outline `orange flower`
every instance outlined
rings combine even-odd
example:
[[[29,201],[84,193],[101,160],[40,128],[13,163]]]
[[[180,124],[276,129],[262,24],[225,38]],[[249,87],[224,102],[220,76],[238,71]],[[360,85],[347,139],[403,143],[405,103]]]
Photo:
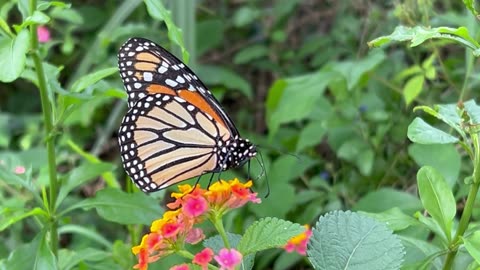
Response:
[[[306,255],[306,251],[308,242],[312,234],[312,232],[308,224],[303,226],[307,229],[304,232],[296,236],[292,237],[284,247],[287,252],[291,252],[296,251],[301,255]]]

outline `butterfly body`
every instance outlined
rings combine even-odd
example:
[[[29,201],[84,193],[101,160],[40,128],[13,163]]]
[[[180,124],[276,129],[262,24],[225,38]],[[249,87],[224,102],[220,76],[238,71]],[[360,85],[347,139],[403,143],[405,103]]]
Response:
[[[202,174],[219,172],[239,166],[256,155],[256,147],[246,139],[241,138],[238,131],[231,120],[208,89],[188,67],[167,51],[149,40],[138,38],[131,38],[123,45],[119,53],[119,68],[128,96],[128,111],[123,119],[118,134],[121,156],[124,169],[138,187],[145,192],[155,191]]]

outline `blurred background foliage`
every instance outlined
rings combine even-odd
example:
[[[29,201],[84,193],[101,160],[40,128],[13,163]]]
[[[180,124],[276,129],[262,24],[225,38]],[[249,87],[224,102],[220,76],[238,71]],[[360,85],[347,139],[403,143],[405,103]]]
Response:
[[[462,157],[452,144],[434,147],[409,143],[406,135],[407,127],[415,115],[411,109],[418,104],[453,103],[474,97],[479,83],[478,66],[470,53],[461,48],[432,42],[412,50],[401,45],[380,49],[368,49],[367,42],[378,36],[392,32],[396,25],[466,26],[473,37],[478,37],[478,22],[468,12],[460,1],[368,1],[274,0],[192,1],[186,0],[164,1],[173,21],[168,24],[167,17],[148,9],[141,0],[77,1],[72,2],[70,8],[52,7],[44,12],[53,19],[46,24],[52,39],[42,45],[40,52],[48,63],[45,67],[49,85],[59,97],[55,100],[57,120],[62,122],[56,145],[58,169],[62,181],[83,182],[64,198],[68,205],[91,197],[105,186],[134,190],[120,163],[116,133],[126,105],[122,82],[116,71],[107,70],[110,75],[85,88],[74,83],[77,79],[100,70],[117,66],[116,53],[123,42],[134,36],[149,38],[181,56],[220,100],[244,136],[259,145],[266,171],[266,177],[255,160],[251,169],[256,189],[261,195],[267,192],[266,181],[270,183],[270,196],[260,204],[231,213],[227,226],[233,232],[240,232],[259,217],[273,216],[311,225],[321,215],[331,210],[344,209],[378,212],[397,207],[410,215],[422,208],[416,194],[415,175],[420,165],[431,165],[443,174],[452,188],[470,170],[461,166]],[[27,69],[20,75],[23,79],[0,84],[0,158],[4,175],[29,178],[36,185],[48,183],[46,153],[42,130],[41,105],[31,62],[27,61]],[[129,247],[139,241],[138,237],[145,226],[126,226],[105,220],[99,212],[78,210],[60,222],[61,247],[67,251],[93,247],[104,251],[81,261],[74,269],[121,269],[130,267],[134,262]],[[28,243],[35,236],[39,223],[32,218],[8,227],[0,237],[0,258],[6,258],[23,243]],[[256,269],[301,269],[309,267],[302,257],[280,251],[270,251],[257,256]],[[0,181],[0,203],[5,206],[25,207],[33,201],[29,194],[17,191]],[[21,24],[26,1],[2,0],[0,6],[0,16],[11,24]],[[244,169],[222,173],[222,178],[246,178],[248,172]],[[16,166],[24,166],[27,172],[14,175]],[[409,233],[426,237],[426,231],[417,230]],[[465,196],[465,190],[457,190],[456,197]],[[152,197],[163,198],[163,190]],[[187,51],[182,51],[176,44],[183,44]],[[132,204],[132,211],[143,211]],[[183,31],[176,33],[175,24]],[[479,218],[478,210],[473,217]]]

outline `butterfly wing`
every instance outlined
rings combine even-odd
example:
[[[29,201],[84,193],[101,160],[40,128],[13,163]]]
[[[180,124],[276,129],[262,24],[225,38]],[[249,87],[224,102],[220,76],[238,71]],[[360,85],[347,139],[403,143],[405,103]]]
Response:
[[[216,99],[190,68],[189,68],[181,61],[162,47],[147,39],[141,38],[131,38],[122,46],[118,54],[120,73],[124,83],[128,96],[128,104],[130,108],[137,102],[148,95],[163,94],[178,96],[204,111],[213,117],[219,123],[225,126],[229,132],[234,137],[239,135],[238,131],[230,118],[221,107]]]
[[[148,95],[134,103],[127,113],[122,122],[118,137],[120,146],[122,162],[127,173],[140,189],[145,192],[152,192],[205,173],[219,170],[219,149],[217,145],[219,141],[223,141],[221,135],[229,132],[223,125],[194,105],[178,96],[158,93],[154,95]]]

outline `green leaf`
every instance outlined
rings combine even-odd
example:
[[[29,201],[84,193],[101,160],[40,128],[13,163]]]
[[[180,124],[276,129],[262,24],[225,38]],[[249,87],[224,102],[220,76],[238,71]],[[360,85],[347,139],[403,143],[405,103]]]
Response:
[[[34,266],[35,262],[38,258],[36,256],[40,242],[44,240],[45,234],[45,230],[44,230],[38,234],[30,243],[17,246],[9,255],[7,259],[3,260],[0,260],[0,269],[5,270],[16,270],[35,269]],[[30,256],[26,256],[26,254],[30,254]],[[48,267],[44,269],[49,269]]]
[[[397,207],[395,207],[380,213],[374,213],[362,212],[360,213],[366,215],[385,223],[391,230],[396,231],[400,231],[410,227],[419,225],[418,221],[412,217],[403,213],[401,209]]]
[[[216,255],[222,248],[224,248],[225,247],[222,238],[218,235],[211,237],[204,240],[203,243],[204,246],[212,249]],[[241,264],[240,269],[244,270],[248,270],[253,268],[255,256],[255,253],[253,253],[243,257],[242,262],[242,266]],[[237,249],[237,247],[242,237],[241,235],[231,233],[227,233],[227,238],[229,242],[231,248],[233,248]]]
[[[79,25],[84,24],[84,19],[80,13],[74,9],[70,8],[66,8],[59,6],[61,7],[55,7],[50,13],[51,17],[59,20],[63,20],[67,22],[71,23],[75,25]]]
[[[296,151],[299,152],[303,150],[308,147],[314,146],[320,143],[323,139],[327,131],[327,124],[323,121],[315,121],[308,124],[300,131],[300,135],[296,147]]]
[[[434,219],[433,218],[424,216],[424,213],[418,212],[417,211],[414,215],[418,220],[420,222],[428,228],[428,229],[439,237],[439,239],[443,241],[443,244],[448,245],[448,241],[447,237],[440,224]]]
[[[12,39],[6,38],[0,40],[0,81],[5,82],[11,82],[17,79],[23,71],[25,67],[26,59],[26,55],[28,51],[30,43],[30,38],[28,30],[22,30],[16,37]]]
[[[407,106],[418,97],[422,90],[425,79],[426,78],[422,75],[418,75],[409,79],[405,85],[403,91],[404,98]]]
[[[454,41],[464,45],[472,50],[476,50],[476,48],[480,47],[476,40],[470,36],[466,27],[453,28],[447,27],[428,28],[421,26],[412,27],[401,26],[397,26],[392,34],[374,39],[367,44],[371,47],[377,47],[396,41],[411,41],[410,46],[413,47],[417,46],[430,39],[442,39]]]
[[[442,144],[455,143],[459,141],[459,139],[449,134],[430,125],[420,118],[416,117],[408,127],[407,135],[409,139],[413,142],[421,144]]]
[[[443,266],[442,257],[438,255],[441,251],[437,245],[415,238],[403,236],[399,236],[403,244],[407,250],[407,256],[406,261],[401,269],[418,270],[442,269]]]
[[[337,155],[341,158],[348,161],[354,163],[359,170],[361,174],[366,176],[370,175],[371,171],[373,167],[374,155],[373,151],[368,143],[367,143],[361,139],[357,138],[352,138],[352,139],[345,141],[340,147],[337,151]]]
[[[59,194],[57,198],[57,208],[61,203],[67,196],[70,191],[79,186],[107,172],[111,172],[115,167],[113,164],[107,163],[85,163],[77,167],[70,172],[68,177],[61,187]]]
[[[455,145],[450,144],[436,145],[411,144],[408,148],[408,153],[415,161],[419,166],[424,166],[426,165],[434,167],[439,173],[441,173],[448,183],[449,187],[453,187],[458,179],[460,174],[461,164],[461,157]]]
[[[247,6],[243,6],[236,11],[232,19],[233,20],[233,24],[237,27],[243,27],[257,19],[258,16],[260,16],[260,10],[252,8]]]
[[[289,239],[305,231],[305,228],[299,224],[293,223],[289,221],[267,217],[253,223],[246,231],[238,245],[238,249],[242,254],[246,255],[267,249],[277,247],[282,247],[287,244]]]
[[[89,239],[105,247],[110,250],[112,246],[111,242],[102,235],[101,232],[97,232],[94,228],[90,228],[83,226],[72,224],[68,224],[60,227],[59,226],[58,233],[61,234],[70,234],[77,235],[83,239]]]
[[[336,211],[327,214],[321,217],[313,229],[313,234],[308,244],[307,253],[309,260],[315,269],[335,270],[340,269],[358,269],[381,270],[400,269],[402,263],[404,259],[405,253],[404,248],[398,238],[382,223],[378,222],[371,218],[348,211],[346,212]]]
[[[36,10],[35,10],[33,14],[25,19],[25,20],[20,26],[16,27],[15,27],[17,31],[20,31],[25,28],[33,24],[41,25],[44,24],[48,23],[50,21],[50,17],[48,16],[44,13],[40,11]]]
[[[442,227],[447,238],[450,239],[451,229],[452,223],[456,213],[456,203],[454,197],[450,188],[441,174],[439,174],[433,167],[425,166],[417,172],[417,181],[420,198],[424,207],[427,211]]]
[[[268,51],[269,51],[267,47],[263,45],[258,44],[256,45],[250,46],[243,49],[238,52],[234,57],[233,63],[237,64],[245,64],[251,61],[268,55]]]
[[[240,92],[249,98],[252,98],[252,89],[250,83],[233,71],[223,67],[217,66],[206,65],[202,65],[198,71],[199,77],[208,85],[224,85],[226,88],[239,90]]]
[[[334,77],[336,73],[323,71],[284,79],[278,83],[276,82],[269,91],[267,99],[267,110],[268,120],[267,120],[271,136],[275,134],[281,124],[297,121],[305,118],[310,115],[317,105],[319,99],[322,98],[324,91],[329,83]],[[292,104],[301,104],[301,106],[292,106]]]
[[[463,0],[464,5],[470,10],[472,14],[476,17],[478,16],[478,13],[475,8],[475,1],[471,0]],[[478,259],[477,262],[479,262]]]
[[[439,119],[453,128],[462,135],[462,131],[461,126],[462,119],[456,104],[440,104],[442,105],[437,105],[433,108],[426,106],[419,106],[414,108],[414,111],[421,110]]]
[[[463,242],[468,252],[475,260],[479,265],[480,263],[480,231],[475,231],[474,233],[469,236],[465,238],[463,238]]]
[[[108,68],[104,69],[91,73],[88,74],[80,78],[76,81],[73,84],[71,88],[71,92],[77,93],[94,84],[102,79],[111,75],[117,72],[118,69],[115,67],[111,67],[113,68]]]
[[[59,251],[58,262],[59,268],[63,270],[68,270],[72,269],[80,263],[86,261],[96,262],[101,261],[105,259],[110,256],[110,253],[97,249],[88,247],[78,250],[74,250],[62,249]]]
[[[196,34],[197,54],[200,56],[209,50],[218,46],[221,45],[224,38],[224,30],[226,26],[222,20],[217,17],[212,18],[214,19],[208,19],[204,20],[196,21]]]
[[[40,237],[39,242],[37,247],[35,260],[33,269],[43,270],[44,269],[50,269],[54,270],[59,268],[56,262],[56,258],[52,251],[51,252],[50,247],[48,243],[47,235],[46,233],[47,229],[46,228],[36,237]]]
[[[29,211],[26,211],[28,210],[23,208],[21,209],[13,209],[8,207],[0,206],[0,231],[2,231],[6,229],[10,226],[28,217],[36,215],[40,216],[41,215],[47,216],[47,213],[42,209],[38,207],[35,208]]]
[[[338,72],[343,75],[342,77],[346,80],[347,84],[347,89],[351,91],[357,86],[363,76],[376,67],[386,59],[386,54],[382,51],[378,50],[372,52],[366,57],[365,57],[360,60],[350,61],[344,61],[332,64],[331,69]]]
[[[120,240],[115,240],[112,250],[112,254],[111,256],[114,261],[122,267],[122,269],[127,269],[131,268],[131,264],[133,259],[133,255],[131,251],[131,248],[132,244],[130,243],[126,243]]]
[[[182,30],[175,25],[171,15],[171,12],[165,8],[161,1],[153,0],[144,0],[145,4],[146,4],[147,10],[151,17],[155,19],[160,21],[164,21],[167,27],[168,31],[168,36],[171,41],[180,46],[182,53],[183,59],[186,64],[189,60],[189,55],[184,45],[182,33]]]
[[[404,212],[408,214],[412,214],[417,211],[423,208],[419,199],[411,194],[406,192],[400,191],[390,188],[382,188],[368,193],[363,197],[354,205],[352,209],[356,211],[361,211],[377,213],[383,212],[388,210],[394,207],[397,207]]]
[[[153,220],[161,218],[163,212],[158,203],[155,199],[139,192],[135,193],[126,193],[118,189],[108,188],[97,192],[95,198],[85,200],[80,204],[75,206],[75,208],[81,207],[85,209],[95,208],[98,214],[107,220],[122,224],[141,224],[150,225]]]
[[[470,100],[465,102],[464,103],[464,108],[470,119],[472,125],[476,125],[480,124],[480,106],[477,105],[475,101],[476,100]]]

